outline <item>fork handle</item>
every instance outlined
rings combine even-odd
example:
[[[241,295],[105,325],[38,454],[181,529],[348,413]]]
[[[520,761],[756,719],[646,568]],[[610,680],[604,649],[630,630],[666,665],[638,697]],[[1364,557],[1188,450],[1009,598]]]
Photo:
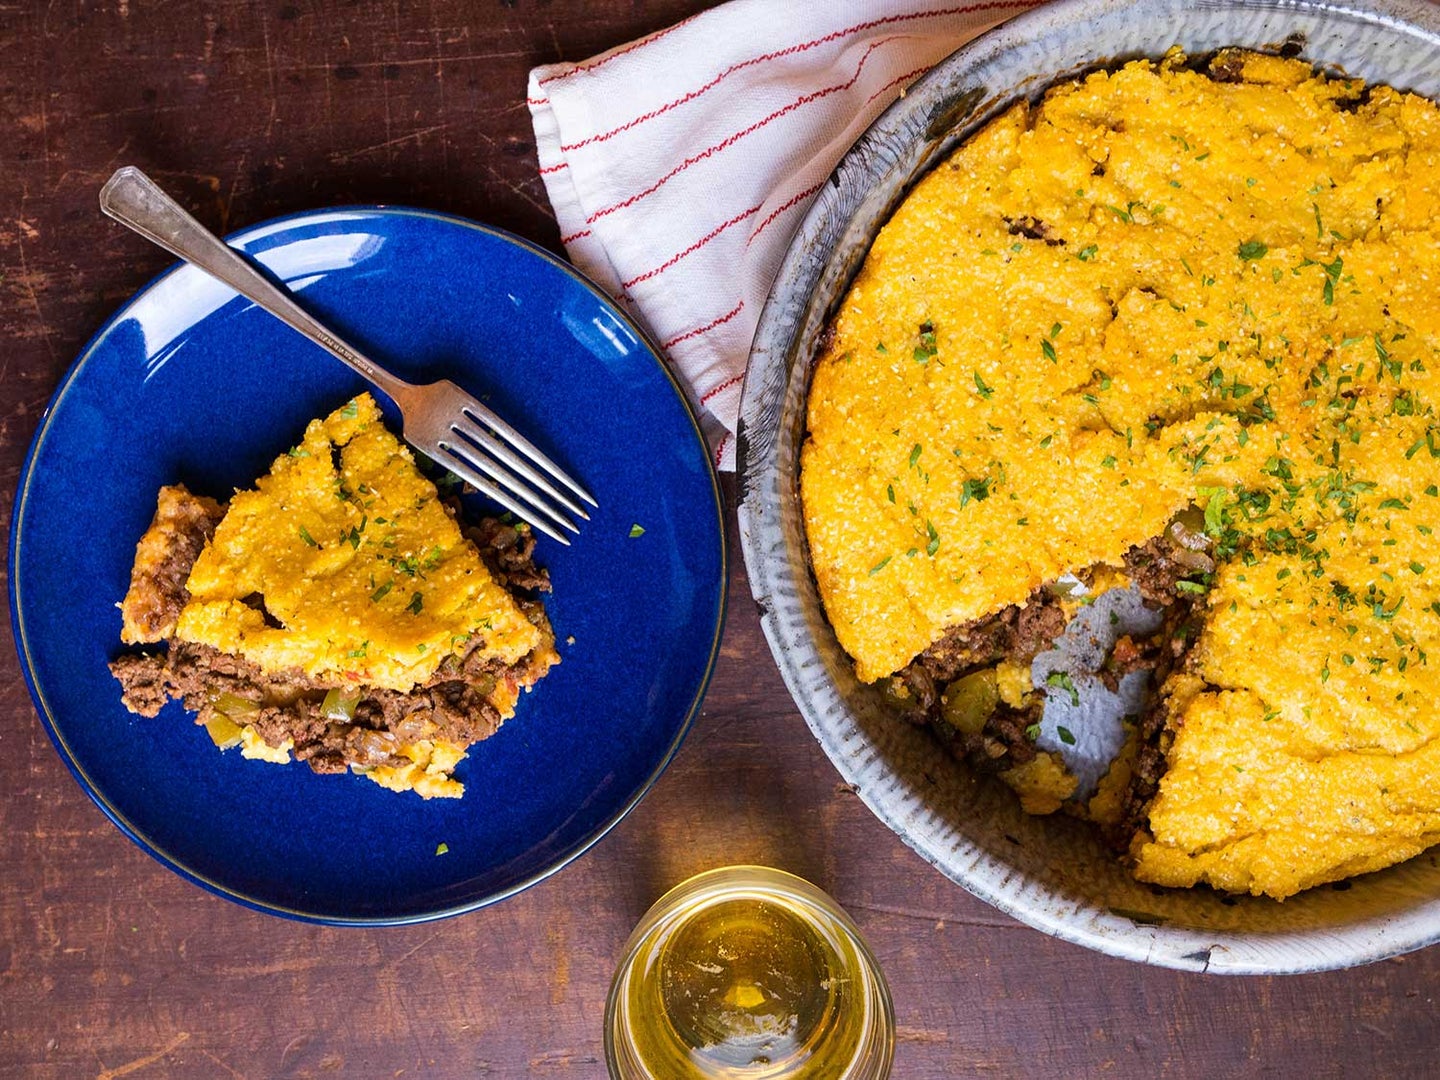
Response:
[[[288,292],[275,284],[238,252],[200,224],[136,166],[118,168],[101,190],[99,200],[103,212],[171,253],[215,277],[351,367],[402,406],[412,386],[372,363],[303,309]]]

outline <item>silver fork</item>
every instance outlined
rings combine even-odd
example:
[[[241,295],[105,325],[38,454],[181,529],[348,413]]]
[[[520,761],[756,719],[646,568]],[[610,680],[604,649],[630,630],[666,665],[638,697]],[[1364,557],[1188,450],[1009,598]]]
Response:
[[[138,168],[129,165],[116,171],[100,191],[101,211],[180,258],[215,277],[351,367],[395,402],[402,414],[404,439],[417,449],[549,537],[568,545],[562,530],[578,533],[578,528],[562,510],[585,520],[590,518],[581,504],[598,505],[588,492],[496,414],[448,380],[422,385],[410,384],[379,367],[324,326],[240,254],[202,226]]]

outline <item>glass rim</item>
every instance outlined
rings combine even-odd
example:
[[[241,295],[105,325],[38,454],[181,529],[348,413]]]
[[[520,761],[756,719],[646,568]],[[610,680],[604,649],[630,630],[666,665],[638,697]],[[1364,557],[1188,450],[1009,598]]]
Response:
[[[722,901],[745,898],[783,898],[822,914],[846,938],[867,978],[865,1020],[855,1052],[841,1076],[850,1080],[884,1080],[889,1076],[893,1057],[895,1024],[892,998],[880,965],[853,919],[829,894],[803,877],[776,868],[754,864],[734,864],[701,871],[671,887],[647,909],[627,939],[608,992],[604,1018],[605,1061],[612,1080],[652,1080],[652,1074],[638,1058],[623,1028],[623,991],[628,985],[632,961],[653,932],[684,905],[698,899],[697,905],[687,918]]]

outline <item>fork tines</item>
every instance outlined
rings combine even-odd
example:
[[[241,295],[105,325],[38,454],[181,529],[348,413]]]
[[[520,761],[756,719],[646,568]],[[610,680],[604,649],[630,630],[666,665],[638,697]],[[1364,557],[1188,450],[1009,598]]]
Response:
[[[562,510],[587,521],[590,517],[581,503],[599,506],[591,494],[532,444],[487,408],[471,399],[462,404],[463,413],[450,421],[448,435],[438,439],[439,463],[552,539],[568,545],[570,540],[556,528],[578,533],[578,528]]]

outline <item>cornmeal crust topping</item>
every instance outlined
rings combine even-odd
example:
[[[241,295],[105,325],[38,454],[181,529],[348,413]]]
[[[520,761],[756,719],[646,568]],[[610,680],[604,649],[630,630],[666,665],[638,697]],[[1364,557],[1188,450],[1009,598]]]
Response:
[[[1195,692],[1172,698],[1167,773],[1131,853],[1146,880],[1283,894],[1407,857],[1440,839],[1440,670],[1440,420],[1440,112],[1432,102],[1385,87],[1316,76],[1306,62],[1228,50],[1197,71],[1179,52],[1054,87],[1037,106],[1020,103],[979,132],[916,187],[883,230],[839,311],[815,371],[802,464],[803,511],[816,578],[831,624],[865,682],[899,671],[954,626],[991,615],[1070,571],[1121,562],[1185,509],[1203,511],[1216,569],[1179,584],[1199,600],[1205,624],[1187,666]]]
[[[402,692],[431,677],[443,659],[476,634],[484,636],[486,653],[511,663],[537,647],[540,632],[490,574],[439,498],[434,485],[417,470],[411,453],[385,428],[373,398],[364,393],[325,419],[310,422],[299,445],[278,458],[252,491],[238,492],[191,572],[187,585],[191,598],[179,616],[178,637],[251,660],[267,671],[297,668],[312,676],[331,676]],[[263,596],[263,610],[250,598]]]

